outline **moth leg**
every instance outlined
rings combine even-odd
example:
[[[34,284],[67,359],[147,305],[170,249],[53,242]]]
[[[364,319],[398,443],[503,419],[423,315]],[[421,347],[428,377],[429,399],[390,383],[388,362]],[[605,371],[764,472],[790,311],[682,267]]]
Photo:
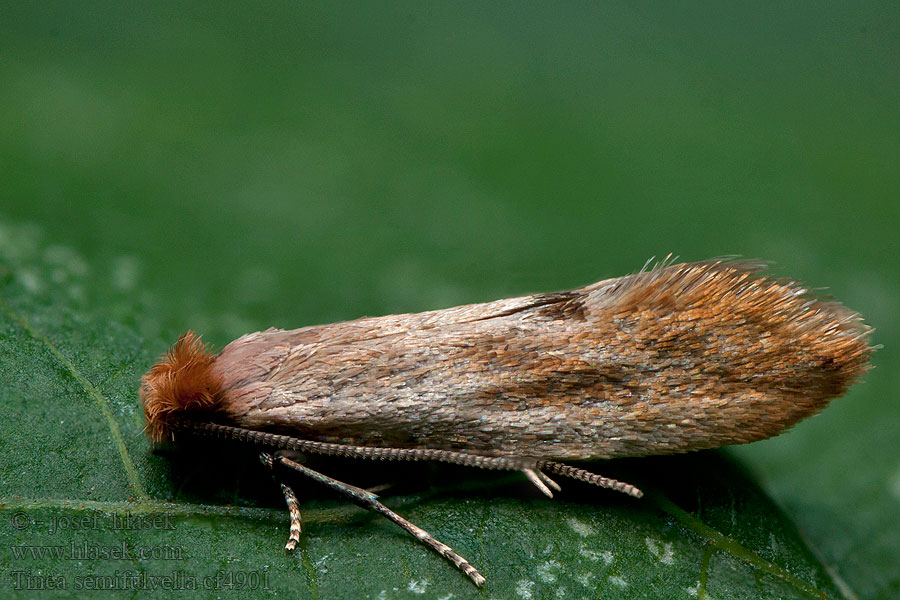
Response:
[[[536,472],[543,482],[556,491],[561,491],[561,486],[555,481],[547,475],[538,469]]]
[[[553,498],[553,493],[550,488],[551,487],[557,491],[561,491],[561,487],[549,477],[540,471],[535,469],[522,469],[522,471],[526,476],[530,482],[549,498]]]
[[[295,494],[291,488],[283,482],[279,482],[283,494],[287,505],[290,517],[290,526],[289,539],[285,546],[285,551],[292,552],[298,544],[301,531],[301,515],[299,507],[299,503]],[[261,462],[273,471],[273,476],[275,476],[274,459],[271,454],[261,453],[259,458]]]
[[[281,489],[284,494],[290,516],[290,528],[289,539],[285,546],[285,551],[291,552],[296,549],[299,539],[301,531],[301,515],[297,498],[292,489],[282,482]]]
[[[379,513],[399,526],[412,535],[421,542],[434,550],[447,559],[463,572],[479,587],[485,584],[485,578],[465,559],[453,551],[450,547],[436,539],[427,532],[402,517],[378,501],[376,496],[372,493],[357,487],[334,479],[311,469],[287,457],[285,451],[279,451],[274,457],[273,461],[308,477],[341,494],[360,507]]]

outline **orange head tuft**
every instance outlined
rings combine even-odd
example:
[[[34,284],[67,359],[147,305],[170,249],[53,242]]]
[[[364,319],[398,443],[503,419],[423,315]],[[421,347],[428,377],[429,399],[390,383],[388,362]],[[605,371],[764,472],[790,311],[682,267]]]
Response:
[[[140,395],[146,417],[148,434],[153,441],[161,441],[170,436],[170,425],[173,419],[213,412],[221,400],[223,392],[221,380],[211,369],[217,357],[212,355],[193,331],[188,331],[169,350],[166,355],[143,376],[140,391]]]

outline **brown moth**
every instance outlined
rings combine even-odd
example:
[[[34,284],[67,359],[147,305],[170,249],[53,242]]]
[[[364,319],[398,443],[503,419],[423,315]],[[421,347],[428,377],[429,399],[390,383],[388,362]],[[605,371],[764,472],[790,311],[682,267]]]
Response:
[[[489,468],[521,470],[544,494],[560,488],[546,473],[562,475],[640,496],[637,488],[559,462],[676,453],[755,441],[774,436],[826,406],[869,368],[868,329],[857,315],[835,302],[818,299],[798,283],[762,275],[763,263],[720,260],[666,265],[565,292],[534,295],[421,313],[385,316],[291,330],[270,329],[242,336],[213,356],[190,331],[143,378],[140,392],[150,437],[157,441],[183,434],[230,438],[275,451],[260,456],[268,467],[292,469],[342,493],[356,503],[384,515],[453,562],[479,586],[486,581],[473,566],[442,543],[381,504],[371,492],[334,480],[291,459],[291,450],[373,459],[436,460]],[[291,487],[281,483],[291,515],[290,551],[300,537],[300,511]]]

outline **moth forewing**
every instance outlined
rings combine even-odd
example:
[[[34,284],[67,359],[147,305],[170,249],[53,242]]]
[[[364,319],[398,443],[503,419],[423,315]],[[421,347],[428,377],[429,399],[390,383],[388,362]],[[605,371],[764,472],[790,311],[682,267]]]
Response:
[[[569,476],[638,495],[636,488],[561,464],[557,461],[673,453],[755,441],[773,436],[826,406],[869,367],[868,329],[855,314],[836,303],[818,299],[796,282],[766,277],[757,262],[710,261],[662,266],[566,292],[535,295],[422,313],[385,316],[291,330],[270,329],[240,337],[213,356],[190,331],[142,378],[141,395],[151,438],[161,440],[180,430],[205,435],[222,435],[264,446],[372,458],[426,459],[521,470],[544,493],[557,486],[544,472]],[[378,507],[369,503],[479,581],[455,552],[451,556]]]

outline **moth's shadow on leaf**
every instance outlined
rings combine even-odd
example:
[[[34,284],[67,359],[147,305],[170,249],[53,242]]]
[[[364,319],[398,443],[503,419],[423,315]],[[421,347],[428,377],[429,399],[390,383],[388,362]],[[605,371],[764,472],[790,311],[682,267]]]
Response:
[[[494,471],[430,462],[387,462],[346,459],[308,455],[303,462],[309,467],[333,478],[363,488],[376,490],[382,498],[405,497],[413,504],[451,498],[482,499],[488,501],[499,498],[537,500],[545,498],[520,472]],[[596,473],[636,485],[649,495],[663,495],[690,513],[723,505],[733,506],[736,490],[762,495],[743,469],[734,459],[717,450],[679,455],[571,463]],[[227,443],[186,441],[156,452],[169,458],[170,475],[176,490],[173,500],[186,503],[276,507],[284,507],[284,500],[270,470],[260,463],[256,449]],[[555,475],[562,488],[550,502],[570,502],[649,510],[651,504],[614,491]],[[331,491],[294,473],[282,471],[281,476],[292,485],[302,503],[347,504]]]
[[[778,555],[771,552],[773,540],[789,555],[809,555],[794,526],[757,485],[740,464],[724,451],[713,450],[687,454],[576,463],[580,468],[633,484],[643,490],[646,496],[640,500],[618,492],[558,476],[553,477],[563,488],[553,499],[546,498],[520,472],[494,471],[429,462],[383,462],[308,456],[303,464],[335,479],[363,488],[374,488],[383,502],[406,517],[432,507],[442,512],[450,507],[466,505],[464,512],[471,515],[476,505],[483,514],[510,515],[515,506],[524,506],[528,514],[559,522],[592,514],[616,518],[635,526],[678,531],[703,543],[708,540],[692,523],[701,523],[743,547],[774,560]],[[255,448],[225,443],[190,442],[164,453],[170,460],[170,477],[175,486],[174,500],[181,503],[230,505],[286,510],[284,498],[269,469],[260,463]],[[359,524],[380,520],[380,516],[354,509],[349,501],[314,482],[289,471],[284,478],[298,495],[305,518],[317,514],[317,532],[327,531],[328,523],[346,525],[349,519]]]

